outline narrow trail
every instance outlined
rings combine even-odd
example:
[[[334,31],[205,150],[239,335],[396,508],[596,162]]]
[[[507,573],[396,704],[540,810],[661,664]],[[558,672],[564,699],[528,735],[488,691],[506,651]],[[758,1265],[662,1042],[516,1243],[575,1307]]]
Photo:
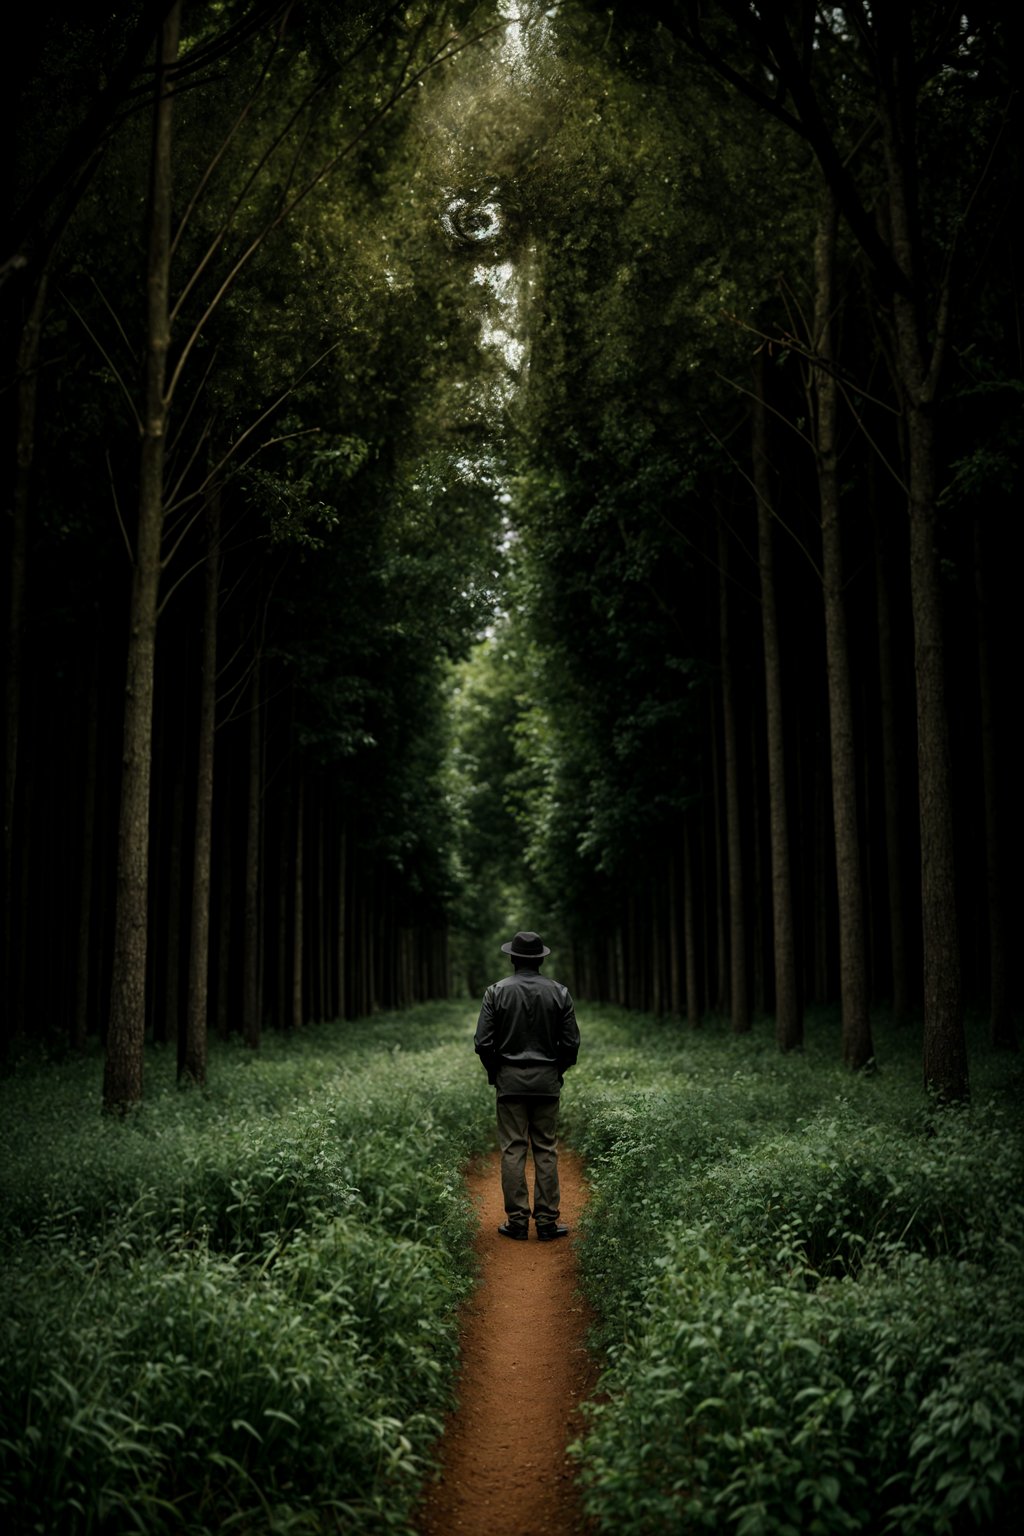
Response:
[[[548,1243],[516,1243],[500,1237],[496,1228],[504,1220],[497,1152],[469,1173],[467,1185],[481,1218],[475,1245],[480,1259],[480,1281],[463,1314],[457,1409],[450,1415],[440,1442],[442,1477],[428,1489],[415,1526],[421,1536],[568,1536],[586,1531],[566,1447],[581,1430],[580,1403],[594,1385],[597,1371],[586,1350],[587,1306],[578,1294],[573,1236]],[[587,1196],[579,1159],[560,1147],[561,1220],[574,1231]]]

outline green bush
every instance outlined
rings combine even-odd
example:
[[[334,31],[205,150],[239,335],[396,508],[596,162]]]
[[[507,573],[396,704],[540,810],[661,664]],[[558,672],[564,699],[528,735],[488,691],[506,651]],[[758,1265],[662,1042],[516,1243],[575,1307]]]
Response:
[[[1010,1528],[1024,1491],[1020,1419],[1024,1380],[1024,1147],[1017,1071],[982,1067],[973,1109],[939,1111],[921,1094],[918,1063],[894,1035],[883,1074],[852,1078],[835,1066],[831,1029],[813,1020],[804,1054],[781,1059],[764,1039],[739,1040],[711,1028],[699,1036],[652,1022],[606,1015],[589,1031],[587,1063],[569,1110],[573,1139],[587,1157],[592,1190],[580,1249],[584,1286],[598,1315],[597,1338],[610,1360],[577,1447],[588,1510],[600,1529],[624,1534],[734,1530],[745,1536],[849,1532],[992,1532]]]
[[[0,1087],[0,1189],[7,1301],[0,1329],[0,1520],[13,1532],[125,1533],[406,1531],[444,1409],[451,1403],[456,1305],[472,1283],[463,1162],[493,1141],[491,1099],[471,1051],[472,1012],[439,1007],[267,1041],[261,1055],[218,1047],[210,1093],[178,1092],[168,1053],[151,1053],[146,1105],[123,1122],[99,1117],[99,1061],[24,1066]],[[838,1066],[835,1021],[811,1020],[805,1052],[783,1059],[764,1030],[742,1039],[712,1025],[699,1034],[611,1010],[581,1010],[584,1048],[563,1100],[563,1131],[586,1158],[591,1188],[580,1248],[582,1282],[598,1316],[594,1342],[607,1366],[575,1452],[594,1525],[627,1536],[726,1529],[742,1533],[988,1533],[1010,1528],[1024,1490],[1024,1180],[1020,1070],[975,1051],[973,1108],[940,1111],[922,1095],[913,1032],[880,1037],[885,1071],[853,1078]]]
[[[491,1101],[471,1050],[469,1016],[451,1007],[426,1009],[360,1026],[321,1027],[268,1045],[262,1056],[220,1050],[209,1095],[177,1091],[162,1054],[153,1053],[147,1103],[124,1123],[100,1118],[98,1061],[23,1070],[3,1086],[5,1160],[2,1187],[7,1285],[0,1341],[0,1518],[9,1531],[126,1532],[404,1530],[451,1394],[456,1353],[455,1308],[471,1284],[470,1213],[459,1170],[466,1159],[492,1141]]]

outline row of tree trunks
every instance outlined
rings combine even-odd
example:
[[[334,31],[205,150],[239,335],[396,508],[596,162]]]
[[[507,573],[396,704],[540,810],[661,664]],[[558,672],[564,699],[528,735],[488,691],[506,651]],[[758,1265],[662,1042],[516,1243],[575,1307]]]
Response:
[[[899,810],[915,788],[898,745],[896,682],[887,580],[872,608],[877,634],[879,771],[878,815],[883,835],[865,834],[876,808],[868,795],[868,744],[855,726],[844,609],[846,587],[835,471],[827,343],[820,338],[811,382],[823,521],[822,621],[827,640],[829,713],[839,732],[810,737],[791,782],[777,759],[778,733],[784,739],[781,660],[773,622],[772,553],[776,524],[755,382],[753,449],[761,652],[765,681],[764,718],[742,691],[738,710],[723,698],[735,681],[736,667],[721,666],[709,713],[711,739],[706,759],[713,778],[685,815],[679,841],[628,897],[622,921],[600,942],[576,942],[575,981],[584,993],[635,1008],[686,1016],[693,1026],[707,1013],[732,1019],[729,986],[736,973],[735,933],[743,933],[742,975],[755,976],[759,946],[765,968],[764,1011],[794,1015],[799,1022],[805,1003],[830,1002],[839,990],[842,1020],[839,1050],[854,1070],[873,1058],[869,1005],[881,1006],[899,1023],[925,999],[913,986],[902,875],[907,859],[905,816]],[[985,931],[995,936],[996,956],[990,959],[993,1017],[1000,1006],[999,914],[1005,909],[1005,891],[997,877],[990,897],[997,910]],[[996,766],[982,684],[982,776],[986,783],[986,806],[998,804]],[[731,908],[735,848],[730,850],[730,806],[745,881],[746,923],[737,924]],[[732,580],[727,542],[720,525],[716,540],[718,579],[726,606],[743,585]],[[736,719],[735,765],[751,765],[728,788],[724,739],[731,707]],[[978,667],[984,671],[984,560],[979,567]],[[885,856],[864,885],[864,846],[881,846]],[[836,870],[845,859],[853,870],[844,896]],[[719,629],[724,647],[737,644],[728,619]],[[999,867],[988,838],[981,870]],[[779,936],[778,913],[787,909],[787,883],[790,932]],[[875,532],[876,564],[888,570],[884,546]],[[785,1050],[800,1041],[779,1028],[778,1043]],[[843,939],[844,907],[852,925],[852,943]],[[762,928],[749,919],[762,906],[768,917]],[[801,907],[801,943],[797,943],[794,907]],[[755,747],[754,734],[764,731],[768,751]],[[763,866],[753,845],[758,838],[766,844]],[[752,803],[762,796],[767,812],[763,819]],[[787,823],[790,807],[795,809],[795,838]],[[823,286],[820,317],[831,309]],[[998,1043],[1013,1046],[1009,1028]],[[775,888],[781,868],[783,895]]]

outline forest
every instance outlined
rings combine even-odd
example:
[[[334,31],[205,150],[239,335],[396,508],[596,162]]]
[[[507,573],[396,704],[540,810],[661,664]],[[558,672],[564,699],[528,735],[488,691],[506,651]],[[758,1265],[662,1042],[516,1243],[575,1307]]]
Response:
[[[630,1054],[629,1020],[669,1076],[708,1069],[740,1148],[781,1073],[779,1137],[848,1095],[896,1094],[853,1142],[881,1163],[900,1119],[955,1145],[965,1240],[947,1208],[904,1206],[926,1156],[891,1198],[928,1254],[983,1267],[994,1295],[1020,1233],[1019,1048],[1022,812],[1012,767],[1024,377],[1020,300],[1021,12],[1006,0],[755,4],[753,0],[408,0],[135,0],[104,8],[28,7],[16,51],[17,135],[0,268],[4,443],[3,933],[0,942],[0,1083],[8,1119],[3,1200],[19,1277],[3,1380],[27,1380],[38,1254],[144,1253],[201,1242],[213,1268],[285,1250],[300,1291],[358,1202],[371,1203],[396,1244],[465,1239],[456,1172],[488,1134],[437,1120],[429,1154],[446,1190],[425,1208],[383,1194],[384,1162],[324,1170],[321,1121],[283,1139],[248,1185],[225,1149],[265,1104],[287,1118],[276,1070],[296,1085],[332,1028],[342,1077],[381,1050],[449,1048],[441,1026],[500,973],[499,943],[519,927],[541,931],[585,1018],[613,1019],[598,1099]],[[677,1517],[640,1497],[596,1417],[585,1476],[602,1529],[685,1529],[986,1530],[1021,1477],[1019,1439],[939,1521],[920,1488],[855,1512],[817,1485],[815,1513],[747,1517],[739,1493]],[[653,1082],[637,1107],[639,1141],[604,1107],[568,1120],[596,1189],[636,1156],[674,1188],[667,1112]],[[632,1305],[674,1316],[668,1248],[620,1276],[598,1233],[582,1270],[593,1296],[610,1286],[603,1349]],[[38,1455],[6,1385],[0,1498],[42,1529],[57,1445]],[[376,1447],[376,1493],[352,1492],[361,1519],[387,1526],[404,1455],[377,1384],[355,1416]],[[800,1247],[800,1274],[866,1273],[901,1236],[856,1197],[854,1248]],[[185,1520],[182,1490],[143,1470],[139,1530],[226,1528],[218,1494]],[[129,1503],[85,1480],[54,1529],[123,1530]],[[730,1243],[756,1242],[716,1185],[719,1134],[690,1152],[708,1187],[688,1231],[727,1205]],[[284,1472],[272,1516],[239,1515],[239,1530],[345,1530],[344,1511],[304,1524]],[[423,1282],[446,1318],[469,1282],[449,1253]],[[62,1149],[50,1185],[26,1145],[44,1124]],[[978,1348],[1019,1363],[1020,1335],[1006,1318]],[[423,1362],[411,1413],[433,1413],[445,1392]],[[177,1174],[133,1141],[148,1126],[180,1157]],[[980,1194],[995,1125],[1006,1132],[998,1180]],[[274,1206],[280,1180],[307,1186],[308,1209]],[[1020,1413],[1021,1373],[1008,1371],[1000,1411]],[[729,1099],[733,1059],[763,1083]],[[437,1057],[438,1094],[452,1093],[454,1067]]]
[[[771,1016],[783,1050],[799,1045],[807,1005],[839,1009],[842,1057],[856,1070],[873,1060],[872,1007],[923,1028],[925,1081],[952,1098],[969,1092],[964,1010],[986,1011],[994,1047],[1011,1045],[1021,993],[1009,960],[1021,913],[1012,873],[1022,821],[1006,763],[1013,708],[1012,545],[1019,496],[1020,338],[1013,204],[1020,166],[1013,7],[757,7],[416,6],[125,5],[101,22],[39,7],[26,36],[17,185],[2,268],[10,500],[4,523],[8,638],[4,730],[4,1041],[106,1045],[108,1108],[139,1099],[143,1039],[174,1043],[183,1075],[203,1082],[207,1029],[257,1042],[262,1032],[480,988],[495,935],[526,909],[559,939],[582,995],[688,1018],[726,1014],[737,1032]]]

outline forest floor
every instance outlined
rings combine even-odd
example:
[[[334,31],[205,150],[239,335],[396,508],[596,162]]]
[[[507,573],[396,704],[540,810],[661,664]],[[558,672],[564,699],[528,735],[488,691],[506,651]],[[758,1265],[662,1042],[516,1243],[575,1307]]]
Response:
[[[504,1217],[497,1152],[471,1169],[466,1182],[481,1219],[476,1244],[480,1263],[479,1284],[463,1310],[458,1405],[449,1418],[439,1444],[441,1478],[429,1487],[415,1526],[422,1536],[563,1536],[586,1531],[574,1473],[565,1448],[581,1431],[580,1401],[593,1389],[597,1372],[584,1343],[589,1321],[587,1306],[578,1291],[573,1237],[549,1243],[508,1241],[496,1231]],[[586,1188],[578,1158],[560,1147],[561,1220],[573,1230],[585,1203]]]

